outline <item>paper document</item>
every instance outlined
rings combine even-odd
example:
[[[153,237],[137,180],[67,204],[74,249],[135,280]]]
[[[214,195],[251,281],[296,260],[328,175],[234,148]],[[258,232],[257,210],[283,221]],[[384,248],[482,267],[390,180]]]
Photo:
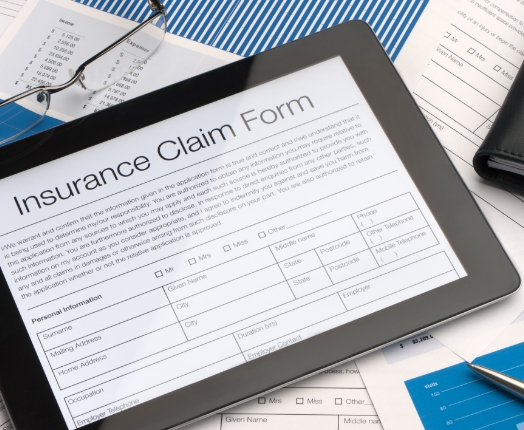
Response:
[[[430,0],[419,18],[397,57],[394,61],[395,66],[409,90],[413,91],[418,84],[422,75],[433,57],[434,53],[457,13],[460,2],[460,0]]]
[[[52,85],[66,82],[70,79],[69,70],[76,70],[79,65],[136,26],[136,23],[66,0],[29,0],[0,41],[0,64],[10,64],[2,70],[0,84],[0,98],[4,99],[39,85]],[[51,97],[51,107],[47,118],[35,128],[34,132],[74,119],[188,78],[236,60],[238,56],[167,33],[165,41],[149,61],[111,87],[95,93],[84,90],[76,85]],[[0,124],[0,137],[3,128]]]
[[[358,366],[367,385],[373,393],[374,403],[386,429],[417,429],[434,430],[454,428],[461,430],[492,429],[524,429],[524,404],[514,396],[496,387],[469,369],[463,360],[430,336],[421,336],[396,344],[358,360]],[[473,362],[505,373],[519,379],[524,379],[524,313],[502,332],[500,336]]]
[[[16,16],[25,4],[26,0],[0,0],[0,37],[4,33]]]
[[[351,362],[280,390],[187,427],[190,430],[227,430],[234,429],[243,430],[247,428],[261,428],[269,430],[348,430],[356,428],[374,430],[382,430],[382,426],[368,395],[354,362]]]
[[[524,39],[521,34],[524,30],[524,3],[513,1],[496,0],[488,2],[463,2],[453,24],[445,35],[423,77],[414,92],[417,101],[459,172],[483,209],[489,221],[520,273],[524,273],[524,197],[487,183],[476,174],[472,167],[472,158],[490,127],[524,58]],[[469,361],[479,354],[524,308],[524,292],[520,292],[499,304],[474,313],[435,329],[431,332],[447,346]]]

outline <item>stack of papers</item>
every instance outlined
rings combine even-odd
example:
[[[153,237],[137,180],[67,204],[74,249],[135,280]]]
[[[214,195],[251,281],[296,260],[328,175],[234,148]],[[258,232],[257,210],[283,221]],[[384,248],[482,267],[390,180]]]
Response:
[[[358,360],[357,364],[375,406],[386,429],[442,429],[451,427],[459,429],[524,429],[524,407],[515,397],[505,394],[483,380],[467,368],[466,362],[472,361],[524,380],[522,364],[524,316],[517,317],[524,308],[524,294],[521,289],[511,298],[433,330],[424,335],[409,339]],[[471,164],[473,156],[490,128],[524,59],[523,25],[517,17],[524,16],[524,5],[519,2],[493,0],[489,2],[463,2],[456,18],[445,34],[414,93],[417,102],[520,273],[524,270],[524,197],[485,182],[475,173]],[[490,162],[495,167],[521,174],[521,167],[495,157]]]

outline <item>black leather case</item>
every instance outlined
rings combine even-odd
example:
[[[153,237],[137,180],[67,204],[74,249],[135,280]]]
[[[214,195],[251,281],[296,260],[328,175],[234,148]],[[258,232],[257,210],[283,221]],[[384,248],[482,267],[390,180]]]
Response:
[[[488,159],[492,156],[494,156],[522,164],[524,169],[524,68],[521,68],[515,79],[496,119],[484,141],[476,153],[473,160],[473,165],[477,173],[485,179],[504,185],[518,188],[524,192],[524,176],[522,175],[488,167]]]

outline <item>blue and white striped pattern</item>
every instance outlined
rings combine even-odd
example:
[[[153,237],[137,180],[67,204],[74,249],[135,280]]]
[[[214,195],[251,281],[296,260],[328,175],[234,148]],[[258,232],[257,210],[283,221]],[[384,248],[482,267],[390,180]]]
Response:
[[[430,0],[163,0],[169,16],[168,32],[243,56],[249,56],[347,21],[356,19],[366,21],[374,30],[390,57],[394,61],[426,6]],[[143,0],[74,0],[80,3],[136,21],[143,21],[148,14],[147,2]]]

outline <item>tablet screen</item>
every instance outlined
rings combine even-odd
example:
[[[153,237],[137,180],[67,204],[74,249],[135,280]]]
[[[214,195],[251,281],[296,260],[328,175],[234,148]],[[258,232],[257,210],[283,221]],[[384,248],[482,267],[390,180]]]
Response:
[[[0,223],[1,267],[65,419],[72,430],[265,355],[466,276],[465,271],[341,58],[334,58],[216,102],[21,173],[0,181]]]

